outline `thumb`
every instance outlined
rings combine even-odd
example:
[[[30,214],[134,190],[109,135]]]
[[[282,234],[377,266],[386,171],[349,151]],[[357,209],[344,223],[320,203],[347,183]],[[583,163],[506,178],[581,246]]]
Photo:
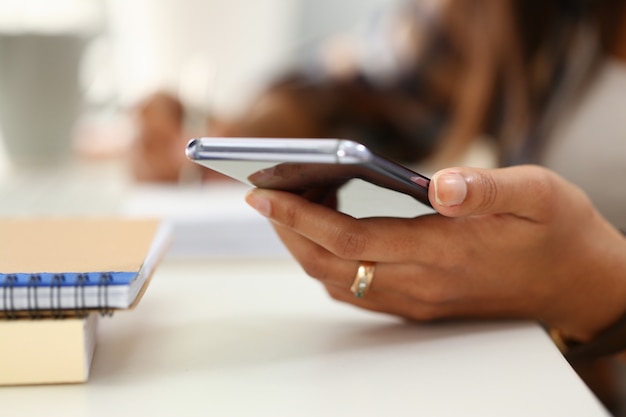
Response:
[[[497,169],[461,168],[450,168],[439,171],[433,175],[429,192],[429,199],[436,211],[445,216],[456,217],[485,214],[511,214],[532,219],[539,220],[547,214],[545,211],[552,191],[557,177],[544,168],[529,165]]]

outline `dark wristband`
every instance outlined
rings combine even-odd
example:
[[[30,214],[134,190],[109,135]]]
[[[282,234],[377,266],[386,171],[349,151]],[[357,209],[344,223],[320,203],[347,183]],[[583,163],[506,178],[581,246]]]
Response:
[[[551,335],[563,353],[568,362],[574,364],[589,361],[603,357],[614,355],[626,350],[626,313],[620,319],[589,342],[579,342],[567,341],[562,338],[557,331],[551,331]]]

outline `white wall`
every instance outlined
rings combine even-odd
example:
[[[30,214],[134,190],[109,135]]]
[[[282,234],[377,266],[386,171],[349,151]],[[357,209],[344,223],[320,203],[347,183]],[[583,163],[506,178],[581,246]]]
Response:
[[[297,30],[297,36],[304,45],[313,45],[336,33],[348,31],[361,23],[370,19],[377,13],[402,0],[297,0],[299,4],[299,10],[295,19]]]
[[[197,93],[194,101],[207,95],[211,105],[216,106],[223,111],[237,111],[259,87],[267,77],[286,64],[291,58],[307,53],[320,40],[333,33],[347,30],[377,10],[397,0],[132,0],[107,0],[110,26],[115,54],[118,81],[122,89],[122,102],[130,102],[158,85],[178,88],[182,74],[192,75],[189,83],[183,82],[183,90]],[[199,74],[206,74],[203,81]],[[193,85],[192,90],[184,85]]]
[[[117,79],[122,92],[120,98],[123,103],[132,102],[154,88],[163,87],[178,88],[182,78],[184,90],[189,94],[189,84],[182,76],[191,74],[196,92],[195,100],[205,97],[214,105],[228,111],[238,108],[248,97],[257,85],[256,81],[285,59],[293,31],[292,26],[297,2],[287,0],[107,0],[108,10]]]

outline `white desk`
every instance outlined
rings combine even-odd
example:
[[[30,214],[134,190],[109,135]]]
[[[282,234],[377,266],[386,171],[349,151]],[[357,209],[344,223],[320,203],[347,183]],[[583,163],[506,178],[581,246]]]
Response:
[[[362,311],[330,301],[318,283],[306,277],[291,260],[261,262],[257,261],[166,261],[156,274],[145,297],[135,311],[119,313],[101,321],[90,382],[82,385],[1,388],[0,411],[4,416],[96,416],[127,415],[164,416],[453,416],[596,416],[607,415],[537,325],[526,323],[463,323],[439,325],[414,325],[392,318]]]
[[[429,416],[603,416],[608,415],[536,324],[520,322],[413,325],[391,317],[365,312],[330,300],[316,281],[309,279],[289,257],[279,256],[270,261],[257,258],[198,260],[169,258],[161,265],[138,309],[101,320],[97,348],[89,382],[81,385],[0,388],[0,415],[9,417],[34,416],[55,417],[131,415],[160,416]],[[259,245],[268,236],[258,235]]]

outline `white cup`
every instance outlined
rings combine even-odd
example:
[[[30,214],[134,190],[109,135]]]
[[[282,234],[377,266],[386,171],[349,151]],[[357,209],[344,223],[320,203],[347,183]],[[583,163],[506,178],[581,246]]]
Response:
[[[15,164],[30,163],[57,163],[68,159],[72,154],[73,129],[81,110],[81,95],[79,77],[79,71],[85,39],[79,35],[67,34],[23,33],[0,33],[0,127],[7,155],[10,161]]]

